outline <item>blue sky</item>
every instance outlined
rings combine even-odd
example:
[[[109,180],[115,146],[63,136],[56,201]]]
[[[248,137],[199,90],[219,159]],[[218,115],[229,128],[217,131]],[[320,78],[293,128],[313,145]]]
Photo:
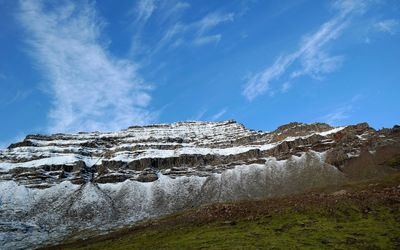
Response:
[[[375,128],[390,127],[399,122],[400,112],[400,2],[396,0],[340,0],[334,1],[300,0],[265,1],[259,0],[196,1],[170,0],[108,1],[22,1],[0,0],[0,147],[4,147],[30,133],[43,133],[117,130],[131,125],[188,120],[204,120],[211,121],[234,119],[253,129],[262,130],[273,130],[279,125],[293,121],[308,122],[327,122],[334,125],[351,124],[366,121]]]

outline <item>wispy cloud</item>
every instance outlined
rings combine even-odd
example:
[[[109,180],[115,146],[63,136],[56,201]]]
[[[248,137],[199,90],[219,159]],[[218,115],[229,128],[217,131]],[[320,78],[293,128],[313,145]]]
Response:
[[[292,86],[292,83],[288,81],[282,84],[282,88],[281,89],[282,93],[286,93]]]
[[[350,100],[346,102],[341,104],[337,107],[331,112],[317,119],[318,121],[322,121],[327,123],[331,125],[338,125],[351,117],[351,115],[354,111],[356,105],[358,101],[364,97],[358,93],[357,95],[353,96]]]
[[[217,113],[211,116],[211,120],[214,121],[219,120],[222,116],[226,114],[227,110],[227,108],[224,108]]]
[[[28,97],[32,92],[32,90],[30,89],[26,90],[17,90],[15,94],[9,99],[5,101],[2,105],[8,105],[13,104],[13,103],[22,101]]]
[[[188,8],[190,7],[190,4],[186,2],[178,2],[171,8],[171,12],[174,13],[175,13]]]
[[[223,13],[213,12],[215,13],[210,13],[197,22],[188,25],[193,27],[196,31],[196,34],[194,40],[193,39],[193,44],[198,45],[203,45],[209,43],[218,43],[221,39],[222,35],[218,33],[219,34],[208,34],[209,31],[215,27],[225,22],[232,22],[234,19],[234,14],[232,13]]]
[[[136,56],[146,52],[150,48],[143,46],[142,35],[143,30],[151,17],[154,16],[154,12],[158,9],[155,0],[140,0],[135,2],[131,9],[127,12],[127,16],[128,16],[131,23],[129,27],[132,32],[132,36],[130,49],[129,53],[131,57],[134,55]]]
[[[156,8],[155,1],[153,0],[139,0],[137,3],[137,5],[133,12],[135,13],[136,19],[136,23],[138,23],[142,24],[146,23],[153,13]]]
[[[212,11],[200,18],[191,22],[184,21],[183,17],[186,10],[192,6],[189,3],[175,0],[168,1],[140,0],[127,15],[134,18],[132,21],[132,40],[130,50],[130,55],[135,58],[141,58],[143,65],[150,64],[153,57],[160,52],[173,50],[182,47],[194,47],[203,46],[209,44],[218,44],[222,38],[221,32],[213,32],[213,29],[224,23],[231,22],[234,20],[234,13],[226,13],[218,11]],[[147,22],[155,22],[159,28],[158,33],[162,36],[154,35],[157,39],[152,41],[147,38],[145,42],[143,35],[146,31],[146,26]]]
[[[204,45],[210,43],[218,43],[221,39],[221,34],[215,34],[217,35],[200,36],[195,38],[193,42],[194,45],[198,45],[199,46]]]
[[[170,48],[174,49],[184,45],[189,46],[193,45],[196,46],[200,46],[212,43],[218,43],[222,38],[222,33],[213,33],[212,30],[216,27],[224,23],[228,22],[232,22],[234,19],[234,13],[228,13],[212,12],[203,17],[199,20],[189,23],[178,21],[168,27],[162,37],[157,44],[152,52],[154,54],[162,49],[166,48]]]
[[[56,4],[44,1],[20,1],[19,20],[26,29],[28,34],[27,41],[36,66],[40,67],[48,81],[48,86],[53,102],[49,115],[49,124],[48,131],[53,132],[65,132],[89,130],[114,130],[134,124],[146,124],[154,118],[152,113],[148,111],[147,107],[151,99],[148,93],[149,87],[138,75],[134,64],[126,60],[113,56],[103,44],[100,37],[102,27],[104,22],[96,15],[95,6],[86,2],[76,2],[68,1]],[[141,18],[146,18],[145,13]]]
[[[343,60],[343,56],[332,56],[327,53],[325,47],[340,36],[345,28],[349,25],[351,19],[355,14],[364,12],[367,7],[367,1],[357,0],[342,0],[333,2],[333,6],[337,11],[336,15],[331,19],[320,26],[318,30],[310,35],[306,35],[301,42],[299,48],[293,53],[279,56],[273,64],[260,72],[255,74],[248,80],[243,89],[242,93],[248,100],[252,100],[258,96],[263,94],[271,90],[271,84],[275,81],[282,81],[286,86],[290,86],[290,81],[296,78],[307,75],[315,79],[322,79],[325,75],[334,71],[340,66]],[[288,89],[284,86],[280,88],[286,91]],[[293,70],[288,70],[292,66],[297,69]]]
[[[181,1],[161,1],[159,2],[160,16],[160,21],[164,22],[166,21],[173,20],[177,20],[183,12],[184,11],[190,8],[191,6],[189,3]]]
[[[203,108],[199,111],[197,111],[199,112],[188,120],[196,120],[194,121],[202,120],[207,112],[208,111],[204,108]]]
[[[322,117],[321,120],[331,125],[339,125],[337,124],[349,118],[350,116],[350,114],[353,108],[352,106],[347,106],[345,107],[341,107],[336,109],[332,112]]]
[[[208,14],[207,15],[197,22],[194,24],[199,27],[198,28],[198,32],[199,34],[203,34],[209,30],[213,28],[222,23],[227,22],[233,21],[234,17],[234,13],[225,13],[213,12]]]
[[[374,25],[376,29],[377,30],[381,32],[386,33],[393,35],[397,33],[400,25],[400,23],[398,20],[394,19],[389,19],[385,20],[382,20],[378,22]]]

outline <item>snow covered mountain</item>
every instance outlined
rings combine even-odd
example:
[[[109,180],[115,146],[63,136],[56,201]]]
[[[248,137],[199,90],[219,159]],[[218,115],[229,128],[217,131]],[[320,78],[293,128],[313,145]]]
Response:
[[[399,170],[396,159],[400,158],[400,126],[376,131],[365,123],[342,127],[332,127],[323,123],[306,124],[292,123],[282,126],[272,132],[253,131],[234,121],[219,122],[183,122],[144,126],[134,126],[118,132],[108,133],[95,132],[74,134],[28,135],[23,141],[10,145],[8,149],[0,151],[0,245],[7,249],[31,248],[68,239],[82,238],[116,229],[147,218],[152,218],[208,203],[246,199],[263,198],[301,192],[318,187],[343,184],[347,181],[378,177]]]

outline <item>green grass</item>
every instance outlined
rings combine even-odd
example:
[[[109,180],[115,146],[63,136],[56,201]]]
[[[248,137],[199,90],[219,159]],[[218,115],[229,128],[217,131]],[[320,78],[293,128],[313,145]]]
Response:
[[[398,157],[393,158],[385,163],[387,164],[387,165],[394,168],[399,168],[400,166],[400,156],[396,156]]]
[[[320,211],[317,207],[300,212],[282,211],[273,215],[235,221],[221,221],[205,224],[188,224],[147,228],[133,233],[102,241],[86,246],[77,247],[69,249],[205,249],[400,249],[400,214],[398,209],[391,209],[384,207],[378,207],[371,209],[366,213],[352,206],[340,205],[333,211]]]

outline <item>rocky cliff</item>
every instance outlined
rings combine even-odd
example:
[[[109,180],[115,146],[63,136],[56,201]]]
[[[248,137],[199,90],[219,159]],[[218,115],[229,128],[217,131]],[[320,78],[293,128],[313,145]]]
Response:
[[[271,132],[253,131],[234,121],[214,122],[184,122],[144,126],[134,126],[118,132],[108,133],[95,132],[74,134],[28,135],[23,141],[10,145],[7,150],[0,151],[0,244],[6,248],[34,248],[41,245],[74,238],[82,238],[116,229],[144,219],[159,216],[208,203],[246,199],[256,199],[302,192],[324,186],[340,185],[348,181],[379,177],[400,170],[400,126],[389,129],[375,130],[365,123],[341,127],[333,127],[323,123],[306,124],[292,123],[282,126]]]

